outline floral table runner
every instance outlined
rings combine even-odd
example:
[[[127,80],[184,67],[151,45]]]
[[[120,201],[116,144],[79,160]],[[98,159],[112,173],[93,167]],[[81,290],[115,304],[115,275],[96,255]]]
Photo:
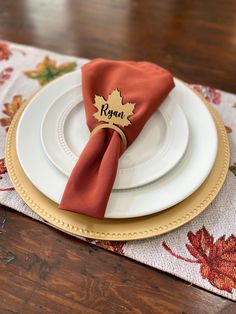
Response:
[[[192,221],[178,229],[165,235],[143,240],[124,242],[118,242],[82,239],[108,250],[118,253],[153,267],[172,274],[205,289],[230,299],[236,300],[236,173],[236,95],[199,85],[192,86],[205,97],[219,113],[224,122],[230,139],[231,149],[231,163],[226,181],[218,196],[204,212]],[[43,220],[25,204],[14,190],[8,176],[4,161],[4,145],[8,128],[14,115],[23,103],[27,99],[42,86],[61,75],[80,68],[88,60],[59,54],[32,47],[0,41],[0,168],[0,203],[12,208],[42,222]]]

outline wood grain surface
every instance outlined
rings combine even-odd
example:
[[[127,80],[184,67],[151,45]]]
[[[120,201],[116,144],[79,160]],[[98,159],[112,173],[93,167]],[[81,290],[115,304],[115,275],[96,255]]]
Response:
[[[0,0],[0,39],[36,46],[63,53],[90,58],[99,57],[118,59],[147,60],[157,63],[167,68],[176,76],[190,83],[199,83],[236,93],[236,0],[215,1],[161,0],[134,1],[120,0]],[[177,278],[101,249],[62,233],[2,206],[0,210],[0,314],[11,313],[166,313],[223,313],[227,314],[236,313],[235,303],[193,286]]]

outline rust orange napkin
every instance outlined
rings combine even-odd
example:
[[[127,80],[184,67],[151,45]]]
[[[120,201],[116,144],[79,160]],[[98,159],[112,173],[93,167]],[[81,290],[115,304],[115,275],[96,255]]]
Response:
[[[95,105],[95,97],[99,96],[107,100],[113,91],[119,92],[124,106],[128,103],[135,104],[133,114],[128,117],[130,124],[124,127],[119,126],[125,135],[127,142],[127,146],[131,145],[137,137],[152,114],[160,105],[174,86],[173,77],[168,71],[154,64],[147,62],[115,61],[102,59],[95,59],[82,67],[82,88],[88,128],[91,132],[99,125],[104,123],[97,120],[94,115],[98,110]],[[120,136],[117,132],[109,128],[102,128],[93,134],[84,149],[70,176],[67,184],[60,204],[60,208],[98,218],[103,218],[116,175],[119,158],[124,150],[124,146]],[[107,106],[103,108],[103,114],[111,117],[112,113]],[[119,116],[119,112],[113,112],[114,116]],[[121,113],[121,119],[124,113]]]

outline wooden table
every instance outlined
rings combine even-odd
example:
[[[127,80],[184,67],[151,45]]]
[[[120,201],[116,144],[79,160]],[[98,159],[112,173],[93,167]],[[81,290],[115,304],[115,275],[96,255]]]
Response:
[[[0,0],[0,39],[32,45],[68,54],[91,58],[100,57],[119,59],[148,60],[159,64],[170,70],[176,76],[186,81],[204,84],[236,93],[236,0],[215,1],[153,0],[154,1],[103,0]],[[0,210],[0,313],[159,313],[236,313],[236,308],[233,302],[207,292],[177,278],[122,257],[103,250],[64,234],[2,206]]]

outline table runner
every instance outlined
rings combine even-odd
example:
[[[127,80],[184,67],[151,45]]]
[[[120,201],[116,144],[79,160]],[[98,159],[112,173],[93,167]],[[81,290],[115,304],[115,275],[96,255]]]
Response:
[[[236,95],[200,85],[191,85],[204,96],[218,112],[224,122],[230,140],[231,150],[231,160],[229,170],[225,184],[217,197],[203,213],[193,220],[180,228],[164,235],[142,240],[124,242],[92,240],[81,237],[78,238],[103,248],[125,256],[145,264],[174,275],[200,287],[229,299],[236,300],[236,199]],[[78,69],[89,60],[86,59],[68,56],[36,48],[3,41],[0,41],[0,203],[42,222],[47,223],[27,206],[14,190],[7,173],[4,160],[4,144],[9,125],[16,112],[27,99],[42,86],[54,79],[66,73]]]

